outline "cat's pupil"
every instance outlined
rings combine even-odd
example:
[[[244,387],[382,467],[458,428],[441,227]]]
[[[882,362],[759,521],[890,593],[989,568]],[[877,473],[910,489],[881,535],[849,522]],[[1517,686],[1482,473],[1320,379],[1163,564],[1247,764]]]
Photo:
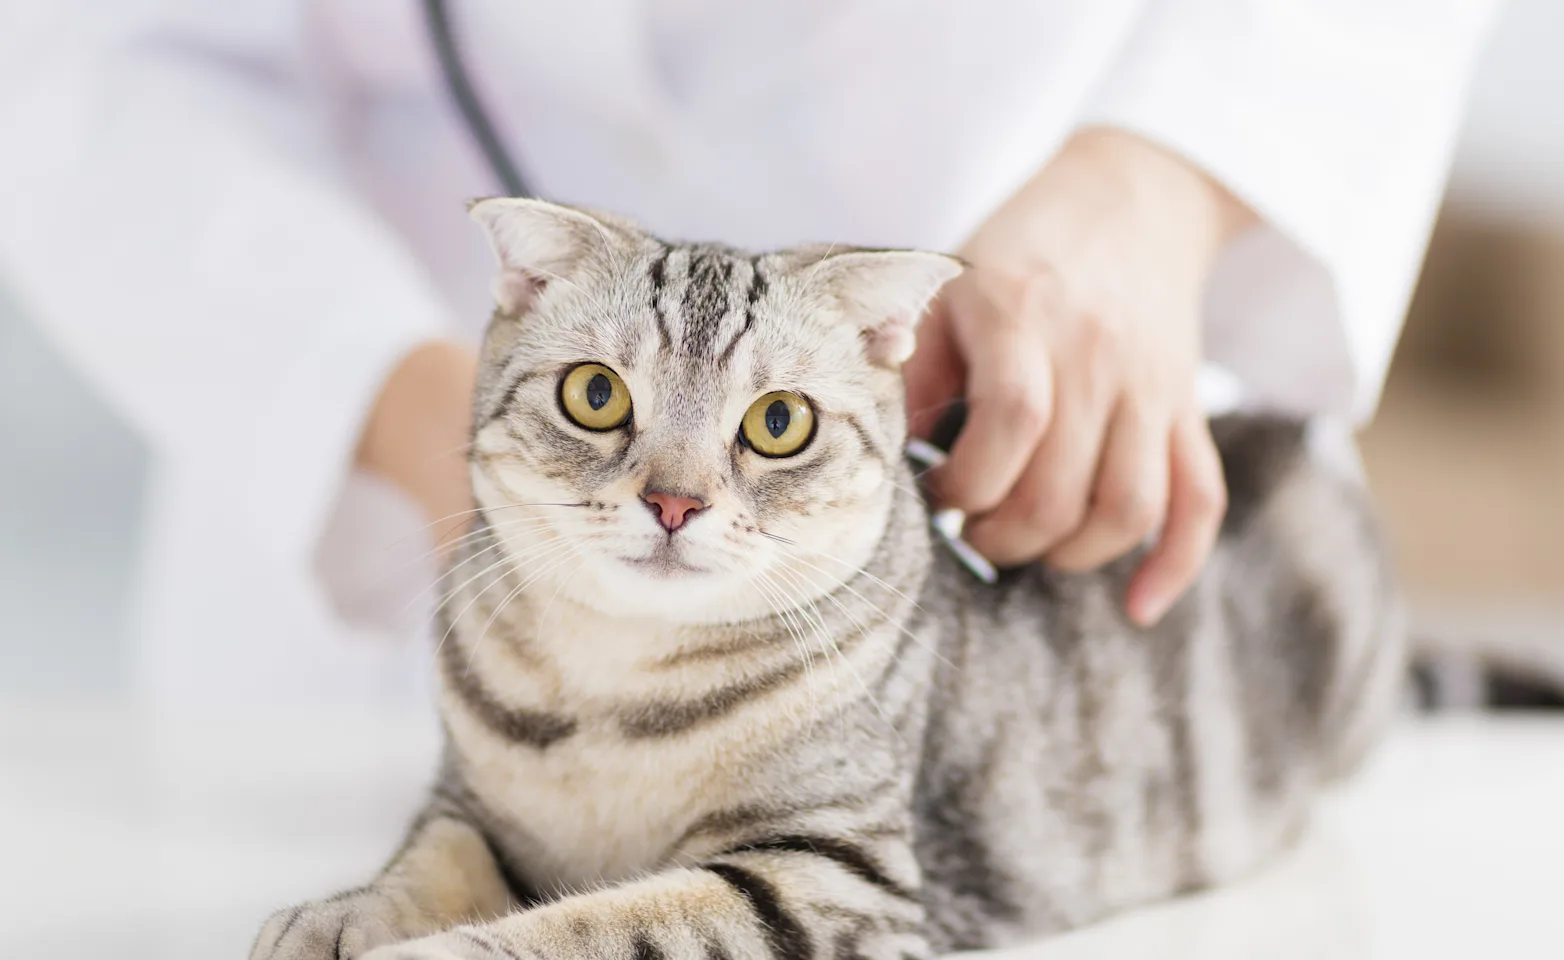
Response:
[[[604,374],[600,373],[593,376],[587,385],[585,393],[587,402],[594,411],[602,409],[611,398],[612,394],[612,384]]]
[[[766,410],[765,421],[767,429],[773,438],[780,438],[787,430],[790,423],[791,415],[788,405],[783,400],[776,400],[771,403]]]

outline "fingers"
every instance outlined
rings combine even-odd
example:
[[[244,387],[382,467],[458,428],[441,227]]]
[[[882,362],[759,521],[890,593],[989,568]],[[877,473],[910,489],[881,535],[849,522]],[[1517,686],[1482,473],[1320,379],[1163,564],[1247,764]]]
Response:
[[[1195,412],[1176,421],[1171,436],[1168,465],[1170,482],[1167,520],[1159,541],[1131,581],[1125,601],[1130,618],[1143,625],[1155,623],[1196,579],[1215,543],[1226,507],[1226,490],[1220,460],[1205,419]]]
[[[953,301],[952,309],[981,311],[981,315],[960,318],[958,328],[976,332],[962,339],[967,366],[966,387],[967,418],[948,461],[935,477],[935,492],[942,505],[962,509],[972,516],[997,507],[1021,476],[1049,425],[1053,403],[1053,385],[1043,324],[1029,314],[1034,308],[1023,301],[1011,309],[999,309],[987,298],[975,296]]]
[[[1103,388],[1106,378],[1094,376],[1095,371],[1085,364],[1061,385],[1053,418],[1044,441],[1032,456],[1022,476],[1000,506],[968,527],[968,538],[974,547],[1001,567],[1035,560],[1078,529],[1086,516],[1093,479],[1097,472],[1111,400]]]
[[[1049,273],[1013,282],[971,272],[947,288],[907,367],[909,418],[915,435],[927,436],[955,396],[965,395],[967,419],[946,463],[932,479],[939,505],[959,508],[972,518],[965,531],[971,545],[999,566],[1012,566],[1044,557],[1060,570],[1086,571],[1128,553],[1162,528],[1161,538],[1134,577],[1126,601],[1132,617],[1143,624],[1157,620],[1192,583],[1213,547],[1226,502],[1220,463],[1204,420],[1196,412],[1174,421],[1159,392],[1127,371],[1141,368],[1126,362],[1122,328],[1063,300],[1055,277]]]
[[[906,389],[906,406],[909,435],[928,439],[960,392],[963,384],[962,360],[951,330],[949,308],[946,299],[940,299],[918,329],[916,350],[902,368]]]
[[[1162,525],[1169,498],[1169,427],[1165,421],[1151,416],[1128,396],[1121,403],[1109,427],[1104,454],[1095,479],[1086,521],[1048,552],[1045,559],[1051,566],[1068,571],[1086,571],[1126,554],[1156,532]]]

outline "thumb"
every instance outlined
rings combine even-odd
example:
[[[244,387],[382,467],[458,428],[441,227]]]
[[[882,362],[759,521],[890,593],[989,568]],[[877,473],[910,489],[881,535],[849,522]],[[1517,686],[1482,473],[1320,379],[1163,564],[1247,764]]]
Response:
[[[953,333],[949,301],[942,295],[931,308],[929,314],[919,326],[915,351],[902,368],[906,389],[906,406],[909,432],[911,436],[928,439],[962,389],[965,373]]]

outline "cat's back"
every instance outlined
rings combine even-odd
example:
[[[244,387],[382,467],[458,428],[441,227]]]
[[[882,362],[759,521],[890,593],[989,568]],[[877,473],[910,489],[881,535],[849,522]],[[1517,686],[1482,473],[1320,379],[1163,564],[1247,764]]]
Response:
[[[937,939],[946,947],[985,945],[1079,925],[1118,909],[1224,880],[1248,871],[1295,833],[1319,784],[1357,760],[1393,706],[1401,672],[1400,612],[1364,493],[1348,466],[1320,435],[1295,422],[1265,418],[1215,422],[1231,499],[1219,544],[1196,586],[1153,628],[1138,628],[1123,614],[1123,594],[1139,558],[1133,556],[1090,575],[1064,575],[1036,566],[1008,573],[997,585],[982,585],[947,557],[938,561],[923,598],[945,631],[916,802],[919,856],[929,880],[928,900]]]

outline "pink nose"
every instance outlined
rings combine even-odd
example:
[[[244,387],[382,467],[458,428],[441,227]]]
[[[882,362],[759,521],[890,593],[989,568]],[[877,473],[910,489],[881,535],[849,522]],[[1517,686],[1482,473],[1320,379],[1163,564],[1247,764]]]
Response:
[[[656,515],[664,528],[671,532],[678,529],[694,514],[703,509],[705,505],[701,500],[693,498],[660,491],[651,491],[643,494],[643,500]]]

